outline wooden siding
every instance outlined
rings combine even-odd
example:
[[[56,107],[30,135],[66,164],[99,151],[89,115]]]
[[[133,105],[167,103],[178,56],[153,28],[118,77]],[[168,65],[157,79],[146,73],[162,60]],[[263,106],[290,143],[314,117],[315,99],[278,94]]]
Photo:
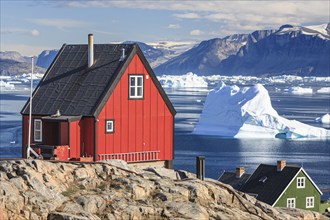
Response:
[[[97,144],[98,154],[106,154],[134,152],[153,151],[160,150],[159,160],[173,160],[173,116],[162,98],[158,90],[137,54],[136,54],[129,65],[98,117],[97,127],[98,131]],[[129,99],[129,74],[143,74],[144,78],[144,99]],[[106,133],[105,128],[105,122],[110,119],[114,121],[114,133]]]

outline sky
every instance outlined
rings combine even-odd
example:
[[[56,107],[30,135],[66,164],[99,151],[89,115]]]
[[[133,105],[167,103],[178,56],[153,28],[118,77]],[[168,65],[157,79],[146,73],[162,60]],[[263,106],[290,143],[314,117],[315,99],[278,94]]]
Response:
[[[290,1],[286,0],[270,1],[239,1],[233,0],[229,1],[219,0],[212,1],[164,0],[153,1],[149,0],[132,0],[128,1],[122,0],[111,1],[101,0],[36,0],[32,1],[16,0],[0,0],[1,20],[0,51],[17,51],[26,56],[38,55],[42,51],[48,49],[59,49],[64,43],[71,44],[87,44],[87,34],[93,33],[95,43],[105,43],[129,41],[138,41],[149,43],[163,41],[200,41],[218,37],[224,37],[231,34],[240,33],[250,33],[255,30],[268,29],[277,29],[283,24],[302,25],[316,25],[330,22],[330,0],[318,1]]]

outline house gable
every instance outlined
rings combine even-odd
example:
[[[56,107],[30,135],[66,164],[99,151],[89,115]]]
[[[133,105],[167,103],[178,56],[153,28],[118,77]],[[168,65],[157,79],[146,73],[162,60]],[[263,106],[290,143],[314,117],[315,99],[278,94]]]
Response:
[[[177,113],[176,112],[173,106],[161,85],[157,78],[157,77],[150,66],[143,53],[137,44],[133,44],[134,46],[132,50],[127,57],[119,69],[121,69],[120,70],[116,76],[108,86],[107,88],[102,95],[99,102],[95,107],[96,108],[92,111],[94,112],[94,117],[97,117],[112,94],[117,85],[120,80],[135,56],[137,55],[142,63],[148,74],[157,88],[162,98],[166,104],[169,110],[173,116]]]
[[[323,194],[304,170],[302,167],[297,174],[293,177],[291,181],[278,198],[272,205],[272,206],[281,207],[287,207],[287,199],[290,198],[295,198],[295,202],[296,208],[307,209],[315,211],[319,211],[320,197]],[[314,197],[314,207],[312,208],[306,208],[306,197]],[[300,188],[297,187],[297,179],[300,178],[304,178],[305,182],[304,187]]]

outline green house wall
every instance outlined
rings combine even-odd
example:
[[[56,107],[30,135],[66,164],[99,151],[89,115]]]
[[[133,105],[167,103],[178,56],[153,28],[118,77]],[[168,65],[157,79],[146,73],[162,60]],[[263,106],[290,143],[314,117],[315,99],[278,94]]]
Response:
[[[296,198],[296,208],[310,210],[319,212],[320,210],[320,196],[321,196],[319,192],[314,186],[310,180],[304,173],[304,172],[300,171],[299,173],[291,183],[289,186],[279,199],[274,206],[277,207],[287,207],[287,198]],[[306,208],[306,197],[311,197],[314,196],[314,208]],[[297,188],[297,178],[300,177],[305,177],[305,188]]]

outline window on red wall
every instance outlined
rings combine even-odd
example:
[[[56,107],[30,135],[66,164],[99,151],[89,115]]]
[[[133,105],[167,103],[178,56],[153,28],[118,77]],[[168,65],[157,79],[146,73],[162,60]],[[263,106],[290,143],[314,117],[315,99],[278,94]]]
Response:
[[[106,133],[113,133],[114,131],[114,120],[106,120],[106,124],[105,122],[106,128]]]
[[[34,141],[38,142],[42,142],[42,123],[41,119],[34,119]]]
[[[144,77],[143,75],[129,75],[129,98],[132,99],[143,99],[143,97]]]

